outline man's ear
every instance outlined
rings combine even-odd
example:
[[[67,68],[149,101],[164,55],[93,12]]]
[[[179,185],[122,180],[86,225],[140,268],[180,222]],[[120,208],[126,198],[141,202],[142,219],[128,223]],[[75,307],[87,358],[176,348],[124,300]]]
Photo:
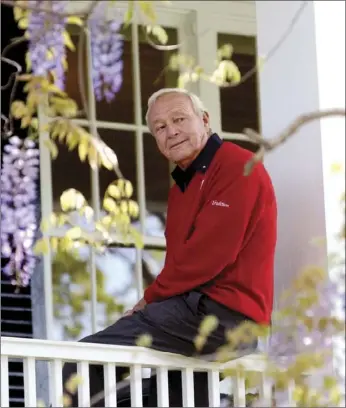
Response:
[[[203,115],[202,119],[203,119],[204,126],[209,129],[210,125],[210,121],[208,112],[204,112]]]

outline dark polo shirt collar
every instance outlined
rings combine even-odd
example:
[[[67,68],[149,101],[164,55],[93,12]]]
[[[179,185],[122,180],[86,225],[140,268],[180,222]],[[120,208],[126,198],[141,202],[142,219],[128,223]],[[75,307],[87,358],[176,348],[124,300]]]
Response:
[[[205,146],[200,153],[196,158],[190,165],[186,170],[182,170],[178,165],[171,174],[177,185],[178,185],[183,193],[187,187],[189,183],[192,179],[196,172],[200,172],[205,173],[210,165],[215,154],[223,142],[223,140],[214,132],[209,138]]]

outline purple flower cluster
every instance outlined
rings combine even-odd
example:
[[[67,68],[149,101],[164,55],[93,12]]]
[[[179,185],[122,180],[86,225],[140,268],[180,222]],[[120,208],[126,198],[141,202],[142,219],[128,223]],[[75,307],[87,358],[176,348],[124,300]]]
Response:
[[[92,63],[92,75],[95,97],[99,102],[104,97],[107,102],[111,102],[119,91],[122,84],[122,79],[123,63],[122,59],[123,47],[123,40],[119,32],[122,23],[121,19],[117,20],[107,20],[105,7],[107,7],[107,2],[101,2],[92,15],[89,20],[89,26],[91,41]]]
[[[36,258],[33,251],[33,247],[38,227],[36,202],[38,195],[36,184],[39,168],[39,151],[36,147],[34,142],[27,139],[24,141],[17,136],[13,136],[9,139],[9,143],[4,147],[3,162],[1,173],[1,258],[5,258],[9,261],[2,267],[3,272],[8,276],[12,278],[12,283],[19,286],[27,286],[34,271]]]
[[[32,10],[29,16],[28,27],[27,32],[29,36],[29,52],[32,70],[33,74],[39,76],[47,76],[49,72],[54,78],[54,84],[63,90],[65,78],[63,61],[66,57],[66,53],[63,34],[65,28],[66,18],[52,13],[48,14],[44,11]],[[49,4],[53,12],[62,13],[66,4],[64,1],[50,1]],[[47,7],[47,2],[40,0],[31,1],[33,7],[40,8]]]

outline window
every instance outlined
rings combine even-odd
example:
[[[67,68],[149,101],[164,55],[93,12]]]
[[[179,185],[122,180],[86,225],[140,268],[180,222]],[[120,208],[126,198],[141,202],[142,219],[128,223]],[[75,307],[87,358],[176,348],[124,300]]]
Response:
[[[258,83],[257,75],[253,74],[248,80],[236,87],[224,88],[220,89],[221,119],[223,132],[242,133],[245,127],[249,127],[259,131]],[[226,44],[232,44],[234,49],[232,59],[237,65],[241,72],[242,76],[252,69],[256,64],[256,42],[254,37],[218,33],[217,41],[219,47]]]
[[[89,256],[87,252],[82,254],[82,268],[91,283],[91,271],[96,272],[97,281],[100,286],[100,279],[106,279],[106,294],[111,295],[127,307],[131,305],[142,295],[143,289],[161,270],[165,255],[164,229],[168,194],[172,181],[170,173],[174,167],[159,152],[154,139],[146,126],[145,117],[148,97],[161,87],[173,87],[177,85],[177,74],[165,69],[171,54],[177,51],[166,52],[160,51],[149,45],[141,27],[133,38],[133,26],[121,29],[124,37],[123,59],[124,67],[123,83],[120,91],[112,102],[95,101],[95,122],[99,135],[117,154],[123,176],[131,181],[134,187],[134,198],[139,202],[142,213],[135,225],[144,232],[144,250],[125,247],[120,244],[112,245],[106,258]],[[207,8],[196,2],[186,2],[183,9],[179,2],[173,2],[171,9],[158,4],[158,23],[164,25],[169,37],[169,44],[182,43],[182,53],[198,56],[198,62],[210,72],[213,68],[213,57],[216,53],[217,47],[229,41],[236,47],[234,59],[243,73],[254,65],[255,59],[254,25],[243,26],[241,22],[234,20],[218,8],[237,8],[240,2],[218,3],[217,10],[207,12]],[[242,144],[247,148],[254,148],[249,142],[235,138],[235,134],[241,132],[245,126],[258,127],[257,80],[255,76],[239,88],[219,90],[212,85],[204,83],[193,84],[194,89],[210,109],[212,120],[222,123],[221,135],[230,143]],[[94,198],[102,200],[106,188],[116,177],[114,172],[101,168],[94,177],[88,164],[81,163],[76,151],[69,152],[63,145],[59,145],[59,156],[52,163],[52,176],[48,171],[41,183],[43,216],[48,216],[52,206],[56,211],[61,193],[66,189],[74,187],[81,191],[91,204]],[[80,76],[78,70],[78,46],[76,33],[71,32],[77,51],[68,53],[69,72],[67,79],[68,92],[82,108],[82,97],[79,87]],[[95,96],[89,94],[92,75],[88,71],[88,43],[83,51],[84,80],[83,91],[89,101]],[[53,272],[53,278],[61,277],[66,266],[45,254],[46,277],[55,269],[60,266],[60,273]],[[97,308],[101,316],[105,316],[102,294],[97,293]],[[97,330],[108,323],[93,320],[93,324],[86,331]],[[90,126],[83,112],[76,122],[86,128]],[[53,309],[47,310],[47,331],[53,326],[52,319]],[[114,279],[123,281],[124,298],[114,284]],[[41,163],[49,163],[49,152],[41,151],[45,156]],[[49,282],[45,286],[48,298],[51,292]],[[227,33],[230,26],[235,33]],[[50,183],[54,187],[50,196]],[[81,265],[77,265],[75,269],[81,271]],[[121,7],[120,2],[116,2],[115,7]],[[62,283],[55,282],[56,288]],[[199,35],[201,26],[204,31]],[[93,197],[97,192],[100,197]]]

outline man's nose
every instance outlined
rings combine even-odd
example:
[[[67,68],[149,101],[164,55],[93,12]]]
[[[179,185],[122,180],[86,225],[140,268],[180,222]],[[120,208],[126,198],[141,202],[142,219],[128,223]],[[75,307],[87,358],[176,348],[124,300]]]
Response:
[[[166,129],[168,138],[173,138],[177,136],[178,135],[178,131],[177,127],[172,124],[168,125],[167,124]]]

